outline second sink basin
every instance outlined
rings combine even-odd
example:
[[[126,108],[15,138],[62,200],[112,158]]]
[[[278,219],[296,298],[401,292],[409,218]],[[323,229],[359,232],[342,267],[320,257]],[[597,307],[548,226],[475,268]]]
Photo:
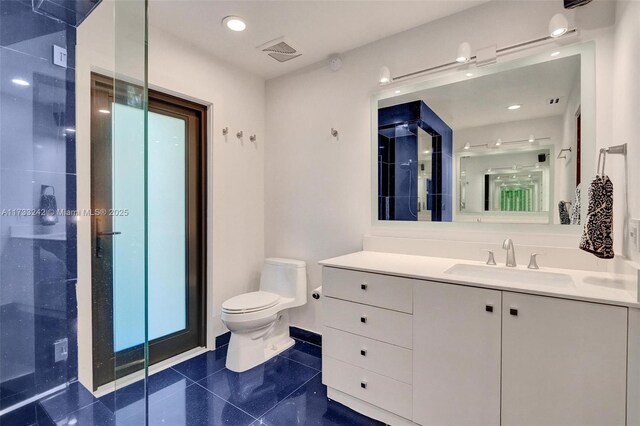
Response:
[[[513,284],[527,284],[542,285],[556,287],[574,287],[575,285],[571,277],[565,274],[532,270],[527,270],[494,266],[473,265],[465,264],[456,264],[444,272],[448,274],[476,278],[501,281]]]

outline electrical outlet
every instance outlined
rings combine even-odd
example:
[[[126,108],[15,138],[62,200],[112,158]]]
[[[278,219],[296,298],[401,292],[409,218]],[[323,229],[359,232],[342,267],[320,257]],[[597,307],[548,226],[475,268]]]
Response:
[[[54,362],[66,361],[68,358],[68,339],[64,338],[56,341],[53,343],[54,351]]]
[[[629,235],[631,242],[631,246],[636,250],[634,251],[640,252],[640,219],[629,219]]]

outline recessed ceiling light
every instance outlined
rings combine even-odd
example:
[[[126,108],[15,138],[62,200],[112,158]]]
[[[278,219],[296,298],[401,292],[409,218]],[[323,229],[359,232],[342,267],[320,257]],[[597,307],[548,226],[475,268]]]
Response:
[[[466,142],[468,143],[465,143],[464,148],[465,150],[469,150],[470,148],[470,143]]]
[[[521,105],[519,104],[512,104],[514,105],[510,105],[506,108],[509,110],[517,110],[521,108]]]
[[[97,111],[103,114],[110,114],[111,112],[109,110],[105,109],[100,109]]]
[[[19,78],[16,78],[12,79],[12,81],[13,83],[19,86],[30,86],[30,83],[27,81],[23,79]]]
[[[554,57],[560,55],[560,52],[558,51],[556,51],[552,53],[551,54],[550,56]]]
[[[222,21],[223,25],[227,27],[228,29],[236,32],[240,32],[245,30],[246,28],[246,24],[243,19],[237,16],[227,16]]]
[[[474,75],[473,73],[469,72],[468,71],[465,75],[468,77],[470,77]]]
[[[429,150],[426,150],[422,153],[427,154],[431,153],[430,152]]]
[[[499,147],[500,146],[502,145],[502,139],[498,138],[495,144],[495,145]]]
[[[398,94],[402,92],[399,90],[395,90],[395,92],[393,93]]]
[[[535,139],[534,135],[530,135],[528,141],[530,143],[536,142],[535,141]]]

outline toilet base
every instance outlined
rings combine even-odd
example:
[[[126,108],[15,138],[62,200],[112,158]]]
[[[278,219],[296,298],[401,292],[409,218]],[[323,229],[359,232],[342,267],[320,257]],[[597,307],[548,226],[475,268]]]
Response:
[[[263,363],[281,353],[294,345],[294,341],[289,334],[289,321],[288,312],[284,311],[279,313],[275,322],[261,329],[245,332],[232,332],[228,348],[226,362],[226,368],[235,372],[244,372]]]

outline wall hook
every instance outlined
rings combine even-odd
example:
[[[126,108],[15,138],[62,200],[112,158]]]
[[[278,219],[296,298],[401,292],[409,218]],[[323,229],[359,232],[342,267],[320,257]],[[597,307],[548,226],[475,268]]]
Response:
[[[237,132],[236,135],[238,139],[241,139],[243,136],[243,131],[241,130]]]
[[[249,138],[250,141],[252,142],[256,142],[257,138],[255,134],[253,136],[252,134]]]
[[[338,131],[336,129],[332,128],[331,129],[331,135],[336,138],[338,138]]]
[[[227,136],[229,131],[229,129],[230,128],[226,127],[222,129],[222,134],[223,136]]]

